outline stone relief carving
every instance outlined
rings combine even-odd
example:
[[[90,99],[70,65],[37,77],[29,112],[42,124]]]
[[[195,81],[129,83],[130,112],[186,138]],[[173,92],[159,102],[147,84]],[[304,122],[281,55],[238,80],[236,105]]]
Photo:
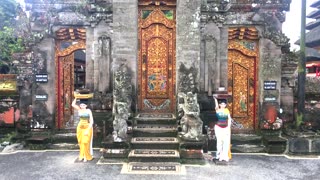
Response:
[[[260,11],[252,17],[252,21],[257,22],[263,22],[265,25],[263,33],[263,37],[269,39],[279,46],[289,46],[289,41],[290,39],[283,34],[281,28],[282,30],[282,23],[284,14],[278,12],[268,11]]]
[[[196,81],[197,77],[197,70],[195,69],[195,65],[194,65],[189,68],[188,68],[182,63],[180,64],[179,73],[179,92],[187,93],[188,92],[198,92],[197,83]]]
[[[98,55],[101,57],[106,57],[110,56],[111,39],[108,37],[103,35],[104,36],[100,36],[98,39]]]
[[[201,8],[202,11],[217,12],[225,12],[229,10],[231,6],[230,2],[227,0],[212,0],[208,2],[207,0],[203,0]]]
[[[89,16],[89,20],[91,24],[93,27],[99,23],[100,21],[104,21],[105,23],[109,23],[113,22],[113,11],[112,2],[106,1],[101,1],[97,2],[91,1],[93,2],[89,2],[88,8]]]
[[[214,68],[214,64],[217,62],[218,52],[217,53],[218,44],[216,39],[212,37],[206,37],[205,41],[206,45],[205,52],[205,60],[207,63],[207,65],[206,65],[208,69],[207,71],[208,73],[204,75],[206,76],[205,79],[206,81],[205,90],[208,91],[208,95],[210,96],[212,95],[211,92],[216,90],[219,87],[215,87],[215,83],[217,75],[216,68]]]
[[[255,24],[257,23],[253,23],[252,18],[254,16],[254,12],[249,12],[242,14],[240,14],[236,12],[230,12],[226,18],[225,24]]]
[[[113,134],[114,140],[118,142],[123,141],[126,137],[127,127],[127,123],[126,121],[131,114],[132,93],[131,76],[130,74],[125,60],[121,62],[114,75],[114,80],[113,101],[114,99],[113,106],[113,110],[114,118],[113,125],[114,130]]]
[[[217,24],[224,24],[226,19],[226,15],[225,12],[227,12],[230,8],[230,4],[227,2],[223,0],[207,2],[207,0],[205,0],[202,2],[201,11],[201,21],[204,22],[213,22]]]
[[[132,78],[126,63],[121,63],[121,64],[114,74],[114,92],[113,90],[114,98],[114,102],[126,102],[128,106],[129,114],[130,112],[132,100],[131,98],[132,94],[132,89],[131,80]]]
[[[226,15],[225,14],[213,13],[205,13],[207,14],[202,14],[201,17],[201,21],[204,22],[212,22],[218,24],[224,24],[226,19]]]
[[[287,52],[289,53],[285,53],[282,55],[282,59],[281,61],[282,65],[281,69],[282,75],[281,86],[287,88],[291,88],[295,86],[295,79],[296,81],[295,73],[296,69],[297,69],[299,57],[298,54],[291,52]]]
[[[202,127],[203,123],[199,116],[200,114],[200,110],[197,98],[197,93],[193,94],[192,92],[187,92],[189,93],[180,93],[178,94],[179,98],[183,99],[183,103],[179,103],[178,110],[183,115],[180,121],[181,130],[180,135],[184,138],[188,140],[195,140],[197,141],[202,139]]]
[[[33,54],[34,62],[34,66],[35,72],[33,73],[46,73],[47,69],[47,64],[46,66],[47,61],[45,59],[46,54],[43,52],[39,50],[35,50]]]
[[[86,20],[86,17],[83,15],[78,13],[70,12],[60,12],[58,15],[58,21],[63,24],[76,25],[80,25],[85,24]]]
[[[96,91],[94,93],[94,97],[91,101],[90,104],[90,108],[93,110],[112,110],[113,106],[112,104],[113,98],[113,94],[111,93],[107,93]]]
[[[111,86],[111,78],[112,70],[110,67],[112,63],[111,54],[111,41],[110,37],[103,35],[98,38],[97,55],[98,53],[97,63],[99,71],[100,72],[98,76],[99,76],[99,83],[97,84],[99,91],[104,92],[110,92]]]
[[[143,101],[146,107],[147,107],[154,110],[161,110],[167,108],[170,104],[170,100],[168,99],[163,102],[163,103],[158,106],[154,106],[148,99],[144,99]]]

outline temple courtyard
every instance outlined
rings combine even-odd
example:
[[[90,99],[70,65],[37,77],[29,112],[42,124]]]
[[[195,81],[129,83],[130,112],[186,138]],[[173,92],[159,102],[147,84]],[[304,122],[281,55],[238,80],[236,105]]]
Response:
[[[160,172],[156,173],[154,172],[149,174],[145,171],[130,171],[126,162],[120,162],[114,163],[102,160],[100,152],[96,150],[94,156],[94,160],[85,163],[76,161],[78,153],[78,150],[70,151],[60,151],[56,150],[46,151],[37,151],[23,150],[10,153],[0,153],[0,167],[1,171],[0,180],[22,180],[35,179],[39,180],[64,179],[72,180],[79,179],[104,179],[108,180],[125,179],[136,180],[149,179],[166,180],[171,179],[180,180],[186,180],[190,179],[195,180],[199,179],[203,180],[222,179],[252,180],[269,179],[285,180],[290,179],[305,179],[307,180],[318,179],[320,164],[320,156],[300,156],[276,155],[260,153],[251,154],[241,153],[233,153],[233,159],[227,164],[217,164],[207,159],[203,165],[189,165],[185,164],[181,165],[179,170],[174,172],[165,174]]]

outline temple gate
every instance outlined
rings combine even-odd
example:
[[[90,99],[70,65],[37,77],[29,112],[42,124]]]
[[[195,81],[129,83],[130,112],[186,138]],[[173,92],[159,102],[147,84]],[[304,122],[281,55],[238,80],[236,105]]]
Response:
[[[249,28],[242,27],[238,28],[230,28],[229,31],[228,58],[228,93],[232,95],[231,101],[227,103],[234,119],[245,127],[241,130],[247,131],[251,131],[255,130],[257,125],[257,121],[256,112],[258,111],[257,104],[258,91],[257,90],[258,85],[257,72],[257,66],[259,58],[259,48],[257,38],[257,30],[254,28]]]
[[[77,75],[78,73],[75,68],[76,65],[75,60],[75,51],[85,49],[85,29],[61,29],[56,32],[57,36],[56,49],[56,55],[55,59],[57,80],[56,81],[56,117],[56,128],[60,129],[75,126],[73,119],[73,110],[71,105],[73,98],[73,93],[75,89],[79,84],[80,79]]]
[[[173,112],[175,108],[175,98],[176,100],[175,92],[176,70],[175,72],[176,62],[175,58],[176,50],[176,23],[175,3],[169,3],[164,6],[159,3],[152,4],[141,1],[139,5],[138,26],[139,31],[138,33],[139,51],[138,74],[138,84],[139,88],[138,101],[139,111],[145,111],[168,112]]]

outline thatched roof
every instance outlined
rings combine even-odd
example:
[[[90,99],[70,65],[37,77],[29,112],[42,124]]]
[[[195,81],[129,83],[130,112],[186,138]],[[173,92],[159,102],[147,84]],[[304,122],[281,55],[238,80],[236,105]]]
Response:
[[[308,32],[306,34],[306,38],[305,40],[306,46],[311,48],[318,47],[320,46],[320,26],[318,26],[312,29]],[[295,43],[295,44],[300,45],[300,39],[298,39]]]
[[[320,25],[320,19],[316,19],[318,20],[310,22],[306,25],[306,29],[309,30],[310,30]]]
[[[319,18],[320,12],[319,8],[318,10],[315,10],[310,13],[305,17],[310,18],[316,19]]]
[[[310,7],[317,8],[319,8],[320,6],[320,0],[317,1],[313,3],[312,3]]]
[[[317,49],[310,48],[306,48],[306,60],[309,61],[320,61],[320,55],[319,51],[315,50]]]

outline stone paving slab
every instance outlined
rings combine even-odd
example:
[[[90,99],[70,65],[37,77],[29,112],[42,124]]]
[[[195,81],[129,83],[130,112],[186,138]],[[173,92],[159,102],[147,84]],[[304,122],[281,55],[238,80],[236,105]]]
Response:
[[[179,163],[168,163],[170,162],[162,163],[144,163],[134,162],[136,163],[132,163],[124,164],[121,171],[122,174],[170,174],[170,175],[174,174],[176,175],[185,174],[185,167],[183,166]]]
[[[174,137],[134,137],[136,138],[132,138],[131,143],[142,143],[140,144],[147,143],[160,143],[158,144],[165,143],[179,143],[178,139]]]
[[[204,180],[220,179],[249,180],[284,180],[293,179],[297,180],[312,179],[319,179],[320,156],[291,156],[282,154],[274,155],[276,154],[257,153],[253,154],[245,153],[233,153],[233,158],[228,166],[223,166],[217,165],[208,159],[204,165],[184,165],[181,167],[185,168],[185,173],[173,174],[128,174],[122,173],[124,161],[119,164],[105,163],[101,163],[99,158],[102,156],[96,149],[94,155],[95,161],[87,163],[76,163],[74,162],[77,157],[79,152],[75,150],[71,151],[56,151],[52,150],[32,151],[27,150],[23,151],[18,151],[11,153],[0,153],[0,164],[1,174],[0,179],[9,180],[24,180],[28,179],[47,180],[76,180],[88,179],[95,180],[161,180],[195,180],[199,179]]]

